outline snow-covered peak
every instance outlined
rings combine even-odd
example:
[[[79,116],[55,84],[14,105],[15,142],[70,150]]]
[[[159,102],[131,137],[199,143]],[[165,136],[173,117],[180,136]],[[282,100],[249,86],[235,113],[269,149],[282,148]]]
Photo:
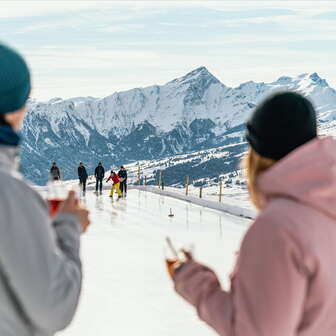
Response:
[[[329,86],[325,79],[323,79],[315,72],[313,73],[303,73],[299,75],[296,77],[282,76],[275,81],[275,82],[271,83],[272,85],[291,86],[305,87],[305,88],[313,86],[316,86],[325,87]]]
[[[316,72],[312,73],[305,73],[301,74],[295,78],[292,79],[292,81],[297,83],[300,85],[298,86],[307,87],[313,87],[311,86],[317,87],[315,86],[324,87],[329,87],[329,86],[326,80],[321,78]]]
[[[58,103],[62,101],[63,99],[59,97],[56,97],[51,99],[47,102],[50,104]]]
[[[310,73],[309,77],[312,81],[319,85],[323,87],[325,87],[329,86],[326,80],[321,78],[316,72],[311,74]]]
[[[319,113],[319,119],[327,121],[333,119],[335,114],[336,108],[336,91],[328,85],[327,81],[323,79],[315,72],[311,73],[303,73],[295,77],[281,77],[276,81],[267,85],[270,87],[267,89],[267,93],[270,90],[284,90],[296,91],[310,98]]]
[[[309,73],[301,73],[303,74],[299,74],[297,77],[298,79],[302,79],[308,77],[309,77]]]
[[[287,76],[280,76],[282,77],[278,78],[278,80],[273,83],[277,84],[275,83],[282,85],[287,84],[292,82],[294,80],[291,77]]]
[[[309,75],[309,77],[310,79],[316,82],[320,81],[321,79],[321,77],[315,72]]]
[[[245,92],[246,94],[249,91],[254,91],[259,87],[265,83],[257,83],[253,81],[249,81],[241,84],[235,89],[240,90],[241,90]]]
[[[198,68],[186,74],[186,75],[176,79],[167,83],[167,85],[173,84],[174,85],[181,85],[200,82],[205,82],[209,83],[214,84],[220,83],[220,81],[214,76],[210,73],[206,67],[202,66]]]

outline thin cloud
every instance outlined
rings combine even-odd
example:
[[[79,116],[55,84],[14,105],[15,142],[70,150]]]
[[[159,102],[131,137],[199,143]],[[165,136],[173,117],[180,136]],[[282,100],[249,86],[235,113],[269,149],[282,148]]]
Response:
[[[114,24],[112,25],[106,25],[98,29],[99,30],[102,32],[112,33],[123,32],[132,32],[137,31],[140,29],[141,29],[145,28],[145,24]]]
[[[331,21],[335,21],[336,17],[336,11],[323,11],[323,12],[314,16],[313,19],[322,20]]]
[[[333,1],[318,1],[318,3],[314,0],[309,1],[309,0],[302,1],[302,0],[291,1],[275,0],[270,1],[268,0],[246,1],[236,1],[193,1],[203,7],[221,10],[225,10],[230,9],[230,10],[241,11],[243,7],[244,10],[259,9],[257,8],[268,9],[283,9],[298,10],[302,10],[310,12],[320,12],[324,7],[324,11],[334,8],[336,9],[336,3]]]
[[[61,13],[69,11],[76,11],[86,9],[91,9],[96,7],[96,3],[89,1],[31,1],[27,2],[21,1],[1,0],[1,6],[0,17],[5,18],[17,18],[36,17],[45,15],[50,14]]]
[[[110,94],[114,91],[155,84],[163,84],[201,65],[205,65],[227,85],[233,86],[248,80],[271,81],[282,75],[295,75],[301,72],[318,72],[333,84],[336,72],[330,65],[336,56],[336,27],[325,18],[330,17],[336,8],[336,3],[313,2],[290,1],[155,1],[125,2],[113,1],[106,2],[78,1],[32,1],[28,2],[2,1],[0,14],[1,34],[9,44],[16,46],[27,57],[33,71],[34,95],[40,98],[83,96],[101,96]]]

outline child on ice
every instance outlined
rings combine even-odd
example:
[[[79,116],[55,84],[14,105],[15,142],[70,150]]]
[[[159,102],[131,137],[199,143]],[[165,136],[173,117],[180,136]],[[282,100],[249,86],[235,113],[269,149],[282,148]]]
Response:
[[[115,189],[118,195],[118,199],[120,199],[122,196],[120,189],[120,179],[118,175],[112,170],[110,175],[109,178],[105,181],[107,182],[111,180],[112,180],[113,183],[110,194],[110,197],[113,197],[113,193]]]

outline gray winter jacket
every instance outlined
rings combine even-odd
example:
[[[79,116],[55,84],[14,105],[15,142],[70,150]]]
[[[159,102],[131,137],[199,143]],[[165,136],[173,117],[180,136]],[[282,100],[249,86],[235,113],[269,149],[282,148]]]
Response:
[[[80,226],[76,217],[64,214],[58,215],[52,223],[49,218],[46,204],[39,194],[23,181],[21,175],[16,172],[15,163],[16,149],[0,145],[0,336],[49,336],[66,327],[72,319],[78,303],[82,280],[81,265],[79,254],[80,240]]]

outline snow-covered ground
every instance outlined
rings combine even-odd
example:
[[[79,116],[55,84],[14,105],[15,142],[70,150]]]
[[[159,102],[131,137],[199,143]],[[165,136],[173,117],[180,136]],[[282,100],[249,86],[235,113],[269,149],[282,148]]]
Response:
[[[229,198],[223,197],[221,201],[212,197],[204,197],[200,198],[197,194],[188,193],[188,195],[180,189],[171,187],[162,189],[157,187],[149,186],[131,186],[130,188],[139,190],[146,191],[165,196],[173,197],[173,198],[185,201],[201,206],[211,209],[221,211],[233,215],[251,219],[255,218],[257,215],[257,210],[250,206],[245,206],[243,202],[242,206],[239,201],[233,198]]]
[[[233,183],[228,185],[223,184],[221,192],[222,197],[220,202],[229,204],[243,206],[249,209],[255,209],[249,198],[248,192],[246,186],[243,187],[235,184],[235,180],[233,180]],[[216,202],[220,201],[219,193],[220,195],[220,187],[218,182],[216,185],[209,186],[205,186],[202,191],[202,198],[211,201]],[[197,197],[199,197],[200,192],[200,188],[190,185],[188,194]],[[173,188],[179,190],[179,192],[184,193],[184,195],[186,191],[184,187],[183,189],[177,188]]]
[[[249,209],[254,210],[255,208],[251,202],[248,195],[247,188],[234,185],[226,186],[223,185],[221,193],[221,202],[226,204],[235,205]],[[220,190],[219,184],[214,186],[204,187],[202,190],[202,199],[211,201],[216,202],[220,202],[220,196],[219,198]],[[200,188],[190,185],[188,189],[188,195],[200,198]],[[182,188],[166,187],[165,189],[173,191],[182,194],[186,195],[186,189]]]
[[[113,201],[108,197],[106,190],[104,195],[97,197],[90,190],[83,201],[91,211],[92,225],[89,231],[82,239],[82,252],[84,267],[84,286],[78,312],[71,326],[59,335],[66,336],[98,336],[115,335],[122,336],[135,335],[139,336],[214,335],[213,331],[199,321],[194,310],[174,293],[171,282],[166,273],[164,262],[164,239],[168,234],[178,246],[191,243],[195,244],[195,256],[201,261],[214,267],[223,282],[224,286],[228,286],[228,276],[231,271],[241,239],[249,224],[249,220],[237,217],[164,196],[137,190],[130,190],[127,200]],[[168,217],[170,207],[175,215],[173,218]]]

